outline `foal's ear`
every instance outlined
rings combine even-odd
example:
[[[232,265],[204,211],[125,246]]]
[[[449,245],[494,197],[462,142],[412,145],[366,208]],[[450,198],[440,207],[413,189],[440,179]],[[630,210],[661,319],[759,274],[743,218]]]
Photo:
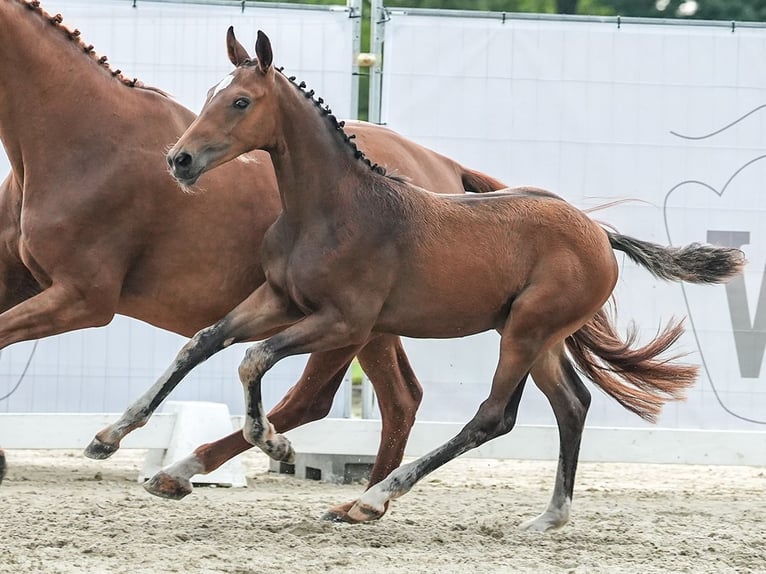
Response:
[[[228,28],[226,41],[228,56],[233,65],[238,66],[251,58],[244,47],[238,41],[235,36],[233,25]]]
[[[273,54],[269,38],[261,31],[259,30],[257,34],[256,49],[256,54],[260,68],[263,73],[267,72],[272,64],[273,60]]]

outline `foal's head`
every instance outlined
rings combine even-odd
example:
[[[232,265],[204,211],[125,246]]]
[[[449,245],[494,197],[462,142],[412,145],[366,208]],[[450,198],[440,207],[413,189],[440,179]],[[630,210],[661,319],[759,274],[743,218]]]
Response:
[[[256,60],[252,60],[243,46],[239,43],[231,26],[227,33],[227,49],[229,58],[236,68],[233,72],[208,91],[207,98],[199,116],[181,137],[167,155],[168,164],[174,177],[184,185],[192,185],[203,173],[253,149],[269,149],[273,147],[276,120],[275,75],[271,45],[267,36],[259,30],[256,45]]]

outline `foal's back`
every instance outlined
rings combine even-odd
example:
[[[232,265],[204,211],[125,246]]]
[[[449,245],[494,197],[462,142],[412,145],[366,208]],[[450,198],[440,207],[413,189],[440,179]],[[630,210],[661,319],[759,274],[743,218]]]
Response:
[[[407,208],[397,209],[402,232],[389,239],[397,244],[398,276],[375,330],[405,324],[403,335],[418,337],[450,337],[467,335],[502,326],[515,299],[522,293],[531,289],[550,290],[552,298],[565,295],[572,308],[596,310],[604,303],[616,282],[617,270],[614,255],[605,232],[585,214],[554,194],[534,188],[517,188],[487,194],[463,196],[438,195],[422,190],[407,189],[400,197]]]

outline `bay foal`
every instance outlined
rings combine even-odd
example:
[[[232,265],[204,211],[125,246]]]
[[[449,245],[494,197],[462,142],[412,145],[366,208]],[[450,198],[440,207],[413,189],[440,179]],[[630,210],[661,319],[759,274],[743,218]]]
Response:
[[[618,266],[612,249],[619,249],[657,276],[672,281],[720,282],[739,272],[745,262],[741,251],[695,244],[682,248],[667,248],[608,231],[559,197],[538,188],[521,188],[478,196],[438,195],[386,176],[366,159],[344,132],[343,126],[303,89],[274,68],[270,41],[259,31],[254,61],[229,29],[226,46],[235,70],[209,95],[200,115],[169,152],[168,163],[181,184],[192,185],[201,175],[254,148],[268,151],[275,167],[283,210],[264,238],[263,255],[266,283],[216,325],[198,333],[166,375],[172,377],[184,370],[184,353],[203,351],[208,336],[239,342],[276,329],[284,330],[249,348],[239,370],[248,407],[243,436],[268,452],[289,450],[288,440],[276,433],[261,406],[261,378],[278,360],[294,354],[358,347],[375,332],[426,338],[454,338],[494,329],[501,334],[499,361],[486,399],[458,435],[425,456],[398,469],[366,491],[349,510],[332,516],[361,522],[382,516],[391,500],[407,492],[420,479],[449,460],[513,428],[524,383],[530,373],[553,407],[560,430],[560,457],[553,496],[546,510],[523,527],[542,531],[562,526],[568,520],[578,454],[589,398],[574,365],[624,406],[645,419],[653,420],[666,400],[678,399],[695,380],[697,369],[660,357],[682,334],[681,324],[671,324],[644,346],[637,346],[634,335],[621,341],[603,308],[618,281]]]

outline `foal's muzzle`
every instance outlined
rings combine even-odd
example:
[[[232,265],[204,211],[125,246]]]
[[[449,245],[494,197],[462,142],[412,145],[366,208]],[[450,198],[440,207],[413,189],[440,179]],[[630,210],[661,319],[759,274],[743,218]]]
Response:
[[[168,154],[166,159],[172,175],[180,182],[187,185],[190,185],[196,182],[200,175],[202,170],[195,166],[194,156],[183,150],[174,151],[172,149]]]

